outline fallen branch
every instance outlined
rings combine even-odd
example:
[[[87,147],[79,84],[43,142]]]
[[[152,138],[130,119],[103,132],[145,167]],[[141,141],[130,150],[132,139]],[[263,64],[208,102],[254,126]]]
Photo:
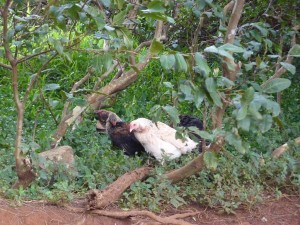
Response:
[[[289,143],[286,143],[281,146],[277,148],[272,152],[272,156],[273,158],[277,158],[279,157],[291,147],[287,144]],[[296,144],[296,145],[300,145],[300,137],[299,137],[294,140]]]
[[[204,154],[200,154],[199,156],[194,159],[186,165],[180,168],[167,173],[166,175],[165,173],[166,178],[170,180],[173,183],[179,182],[180,181],[200,171],[204,168],[204,157],[203,159]],[[224,138],[223,136],[219,136],[216,141],[209,146],[206,151],[210,151],[219,152],[221,149],[224,143]]]
[[[142,167],[126,173],[120,177],[114,182],[108,186],[103,190],[98,190],[96,189],[88,191],[87,198],[88,203],[87,208],[88,210],[93,209],[102,209],[108,206],[117,201],[126,189],[128,188],[134,183],[139,180],[141,180],[147,177],[152,170],[153,169],[147,166],[143,166],[145,167]]]
[[[91,211],[91,212],[99,215],[117,218],[121,219],[129,217],[138,216],[146,216],[163,224],[167,224],[184,225],[190,225],[192,224],[182,220],[178,220],[177,218],[182,218],[195,215],[199,213],[197,212],[190,213],[178,214],[167,217],[161,217],[149,211],[144,211],[146,210],[140,211],[115,211],[95,210]]]

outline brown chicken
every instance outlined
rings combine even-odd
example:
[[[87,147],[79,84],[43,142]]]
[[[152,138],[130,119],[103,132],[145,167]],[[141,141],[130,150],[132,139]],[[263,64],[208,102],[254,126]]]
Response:
[[[129,124],[128,124],[120,119],[115,113],[108,111],[104,110],[100,110],[95,112],[96,118],[98,121],[97,125],[97,129],[100,133],[101,132],[105,131],[109,136],[111,140],[113,145],[118,147],[122,149],[126,155],[131,156],[138,154],[138,155],[145,151],[144,147],[141,144],[135,137],[134,134],[129,132]],[[99,128],[98,125],[102,125]]]

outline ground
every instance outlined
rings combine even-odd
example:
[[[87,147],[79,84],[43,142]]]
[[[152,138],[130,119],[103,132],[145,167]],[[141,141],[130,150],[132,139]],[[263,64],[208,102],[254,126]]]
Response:
[[[237,210],[235,215],[220,214],[217,209],[210,209],[194,204],[184,209],[178,210],[170,210],[163,213],[160,216],[168,215],[190,211],[195,211],[199,213],[196,216],[184,219],[189,223],[193,224],[234,225],[300,225],[300,196],[284,196],[277,200],[273,198],[266,198],[263,202],[252,209],[241,209]],[[23,202],[21,206],[15,206],[14,203],[0,198],[0,225],[84,225],[129,225],[133,224],[146,225],[160,224],[146,217],[137,217],[122,219],[117,219],[96,215],[70,212],[68,209],[49,204],[42,202]],[[115,206],[108,210],[117,210]]]

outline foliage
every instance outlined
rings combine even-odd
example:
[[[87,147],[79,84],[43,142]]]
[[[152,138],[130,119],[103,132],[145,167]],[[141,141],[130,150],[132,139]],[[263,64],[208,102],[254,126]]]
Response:
[[[101,1],[103,10],[90,3],[85,4],[74,1],[51,2],[46,8],[32,2],[27,12],[21,12],[22,1],[16,1],[14,7],[10,12],[9,46],[21,60],[33,53],[38,56],[18,65],[19,81],[18,86],[22,97],[28,85],[37,75],[37,70],[51,57],[58,54],[42,72],[29,95],[25,110],[25,116],[22,140],[22,154],[29,154],[34,160],[37,153],[50,148],[50,139],[59,122],[65,102],[69,100],[71,107],[86,105],[86,94],[93,92],[93,88],[100,75],[107,71],[115,60],[124,65],[123,71],[137,70],[129,60],[131,52],[135,53],[135,60],[142,63],[149,51],[154,55],[146,68],[139,72],[137,81],[116,96],[116,102],[109,108],[128,121],[142,116],[177,124],[179,114],[190,114],[206,119],[206,130],[199,134],[213,142],[219,134],[225,135],[226,145],[222,154],[206,152],[204,159],[207,169],[175,185],[164,179],[164,172],[181,167],[189,162],[199,154],[194,152],[166,165],[155,164],[155,170],[152,177],[143,182],[136,182],[123,196],[119,205],[127,208],[136,206],[158,211],[170,204],[176,208],[193,201],[213,207],[220,207],[227,212],[232,212],[240,205],[252,206],[262,200],[264,192],[277,193],[288,191],[297,193],[300,182],[299,169],[296,165],[299,158],[299,147],[295,146],[279,160],[270,159],[271,150],[300,135],[299,113],[299,64],[286,62],[286,54],[298,59],[300,53],[298,44],[291,49],[290,41],[295,32],[292,25],[300,22],[294,18],[295,11],[289,12],[293,1],[280,1],[269,5],[269,1],[250,1],[246,3],[235,41],[231,44],[224,43],[224,36],[229,17],[223,13],[224,1],[178,1],[179,7],[175,9],[172,1],[147,1],[140,6],[136,20],[128,21],[126,17],[134,5],[119,1]],[[0,66],[0,96],[1,100],[0,135],[0,194],[16,200],[47,198],[50,202],[63,202],[82,195],[88,190],[94,188],[102,189],[122,174],[144,164],[149,155],[129,158],[113,147],[107,136],[96,133],[92,110],[88,109],[81,124],[68,132],[61,143],[72,146],[75,151],[77,172],[72,173],[62,166],[57,167],[52,164],[43,162],[46,170],[38,170],[40,176],[27,190],[10,188],[16,177],[13,154],[17,113],[13,105],[11,81],[6,68]],[[163,44],[154,39],[150,48],[145,47],[139,52],[133,52],[139,44],[152,38],[158,18],[169,24],[168,37]],[[241,62],[242,66],[235,81],[223,76],[224,58]],[[223,107],[225,103],[229,105],[225,114],[222,127],[214,130],[210,116],[216,106]],[[96,68],[96,73],[78,91],[71,93],[72,86],[85,75],[89,67]],[[282,77],[270,80],[276,64],[288,70]],[[199,33],[194,33],[202,16],[206,22]],[[197,51],[191,52],[191,46],[197,36]],[[282,93],[282,101],[276,101],[277,92]],[[1,57],[0,64],[8,64],[7,58]],[[0,56],[4,56],[4,49],[0,46]],[[109,81],[103,80],[101,86],[106,85]],[[105,49],[108,41],[110,48]],[[114,73],[108,76],[113,79]]]

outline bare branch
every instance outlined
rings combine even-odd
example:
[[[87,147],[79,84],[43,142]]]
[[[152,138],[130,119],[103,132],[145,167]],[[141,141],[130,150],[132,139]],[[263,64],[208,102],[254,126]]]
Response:
[[[281,146],[277,148],[272,152],[272,156],[273,158],[277,158],[279,157],[291,147],[287,144],[289,143],[286,143]],[[300,137],[299,137],[294,140],[296,145],[300,145]]]
[[[194,53],[198,51],[198,37],[201,30],[203,26],[204,21],[204,17],[202,17],[204,16],[200,17],[199,22],[196,29],[194,33],[194,37],[193,37],[191,49],[192,53]]]

